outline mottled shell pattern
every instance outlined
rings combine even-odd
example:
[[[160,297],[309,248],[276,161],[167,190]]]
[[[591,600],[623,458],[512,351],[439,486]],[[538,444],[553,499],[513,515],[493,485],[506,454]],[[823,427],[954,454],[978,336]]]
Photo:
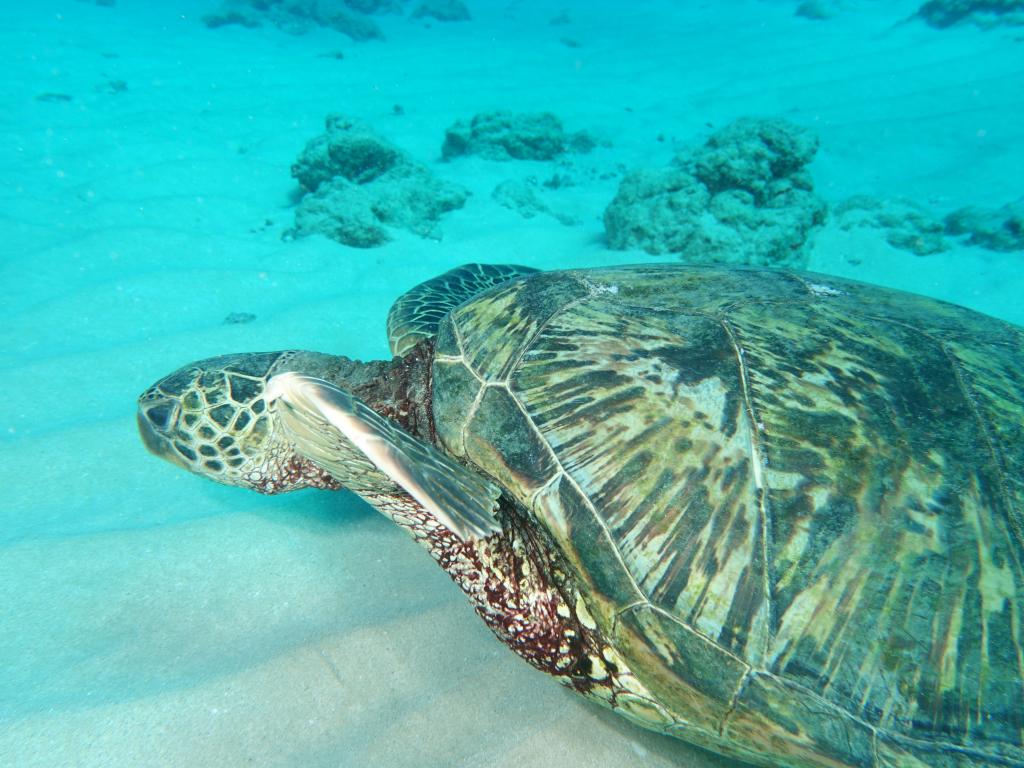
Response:
[[[662,730],[722,751],[800,766],[1021,766],[1024,757],[1024,331],[950,304],[830,277],[750,269],[663,265],[542,273],[514,279],[455,309],[440,323],[433,366],[434,414],[440,443],[497,479],[534,514],[557,542],[601,631],[670,715]]]

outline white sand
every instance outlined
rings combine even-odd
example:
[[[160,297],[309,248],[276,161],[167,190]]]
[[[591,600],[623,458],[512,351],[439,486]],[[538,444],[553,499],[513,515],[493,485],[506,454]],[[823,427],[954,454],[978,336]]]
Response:
[[[385,355],[384,318],[391,299],[416,282],[467,260],[507,261],[551,267],[651,260],[646,254],[606,252],[599,217],[618,180],[592,181],[554,193],[560,205],[583,216],[583,225],[568,228],[545,216],[526,221],[491,201],[490,190],[504,178],[551,175],[551,165],[464,160],[434,168],[475,192],[465,209],[445,218],[442,243],[399,233],[388,247],[360,252],[320,238],[283,243],[279,234],[291,224],[289,165],[331,110],[356,114],[424,161],[436,161],[445,126],[482,109],[554,110],[571,130],[585,128],[614,144],[578,161],[593,167],[656,165],[740,115],[783,115],[817,130],[823,147],[812,168],[820,192],[832,201],[857,193],[915,198],[943,212],[965,204],[999,205],[1023,194],[1022,32],[900,24],[917,3],[848,1],[849,12],[828,23],[798,19],[789,1],[615,4],[472,1],[473,23],[426,27],[394,16],[381,19],[389,42],[356,45],[330,32],[291,37],[271,29],[205,29],[198,21],[203,5],[119,0],[116,9],[69,1],[0,5],[0,44],[8,67],[0,83],[0,334],[5,385],[0,418],[0,766],[701,766],[727,763],[643,731],[580,700],[515,659],[491,637],[444,574],[400,532],[349,495],[304,493],[272,499],[212,485],[147,456],[134,432],[134,399],[150,382],[189,360],[224,352],[302,347],[371,358]],[[829,230],[818,238],[813,268],[929,293],[1023,322],[1023,256],[963,248],[923,259],[889,248],[877,233]],[[231,311],[258,315],[250,325],[224,325]],[[552,28],[547,20],[564,6],[575,21]],[[36,101],[42,92],[69,93],[67,104]],[[127,82],[125,93],[102,92],[112,78]],[[317,57],[340,48],[345,61]]]

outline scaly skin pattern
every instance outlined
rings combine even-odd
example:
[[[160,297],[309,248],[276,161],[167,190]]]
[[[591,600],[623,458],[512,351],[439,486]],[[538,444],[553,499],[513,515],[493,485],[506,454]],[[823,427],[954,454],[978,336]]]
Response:
[[[633,719],[647,721],[656,712],[668,723],[668,715],[659,707],[652,695],[634,676],[616,651],[603,639],[580,596],[575,593],[553,549],[538,542],[539,533],[526,524],[514,509],[505,510],[503,531],[481,540],[463,541],[405,494],[362,494],[367,501],[410,534],[466,594],[478,614],[498,638],[532,666],[555,677],[562,684]]]
[[[258,464],[244,474],[244,481],[254,490],[265,495],[273,495],[297,488],[309,487],[325,490],[341,490],[341,484],[319,466],[297,455],[292,450],[271,451],[265,461]]]
[[[425,344],[400,359],[364,363],[344,357],[297,350],[226,355],[190,363],[157,382],[139,398],[139,427],[150,451],[190,471],[225,484],[249,488],[268,495],[309,487],[330,490],[342,488],[341,484],[320,467],[298,453],[281,432],[263,397],[268,378],[285,371],[296,370],[345,386],[358,397],[376,405],[378,412],[424,440],[432,441],[432,422],[429,412],[429,344]]]

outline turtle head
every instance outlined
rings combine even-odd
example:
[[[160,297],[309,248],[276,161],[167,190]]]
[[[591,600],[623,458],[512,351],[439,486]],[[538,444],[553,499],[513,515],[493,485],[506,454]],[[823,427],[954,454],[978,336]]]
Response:
[[[337,366],[337,358],[312,352],[284,351],[267,353],[247,353],[210,358],[187,365],[154,383],[138,399],[137,423],[142,440],[150,452],[176,465],[220,483],[244,487],[266,493],[277,493],[307,487],[338,488],[337,481],[296,453],[294,447],[283,434],[265,396],[267,382],[271,376],[284,371],[307,372],[318,375]]]

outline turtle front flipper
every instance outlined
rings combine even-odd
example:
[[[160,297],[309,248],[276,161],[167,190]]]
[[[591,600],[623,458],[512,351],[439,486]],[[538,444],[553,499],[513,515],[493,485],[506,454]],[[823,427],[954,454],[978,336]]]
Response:
[[[270,379],[266,397],[273,402],[281,424],[298,451],[345,486],[367,497],[393,495],[400,487],[439,522],[464,540],[472,537],[483,538],[502,529],[494,515],[500,490],[481,476],[407,433],[397,425],[377,413],[357,397],[323,380],[294,373],[285,373]]]
[[[398,298],[388,313],[387,330],[391,350],[394,355],[403,355],[423,339],[435,337],[441,321],[451,310],[468,300],[496,286],[516,278],[536,273],[537,269],[515,265],[467,264],[455,268],[415,287]]]

